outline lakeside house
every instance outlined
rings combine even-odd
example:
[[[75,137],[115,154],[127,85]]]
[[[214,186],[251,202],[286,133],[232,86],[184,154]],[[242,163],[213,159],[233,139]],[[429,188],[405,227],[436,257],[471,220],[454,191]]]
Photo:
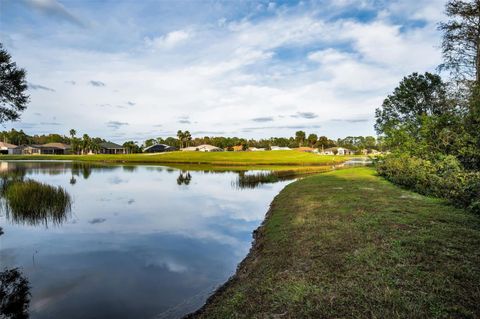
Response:
[[[99,154],[126,154],[126,149],[122,146],[112,142],[103,142],[99,144]]]
[[[18,146],[16,145],[4,142],[0,142],[0,154],[14,154],[14,149]]]
[[[267,149],[263,148],[249,147],[248,150],[249,151],[257,152],[258,151],[264,151]]]
[[[70,154],[71,149],[70,145],[62,143],[46,143],[48,144],[37,145],[39,144],[29,145],[21,145],[14,148],[9,154],[22,155],[61,155]]]
[[[324,150],[321,154],[324,155],[353,155],[354,153],[354,151],[341,147],[331,147],[333,148],[328,148]]]
[[[224,150],[222,148],[216,147],[212,145],[207,144],[203,144],[203,145],[187,147],[186,148],[182,148],[181,151],[190,151],[209,152],[220,152]]]
[[[154,153],[169,152],[177,150],[175,147],[164,144],[155,144],[148,147],[144,148],[143,152],[146,153]]]
[[[271,145],[271,150],[274,151],[281,151],[288,150],[292,150],[292,149],[288,147],[272,146]]]
[[[300,147],[295,149],[296,151],[305,152],[313,153],[317,153],[319,152],[317,148],[307,147]]]

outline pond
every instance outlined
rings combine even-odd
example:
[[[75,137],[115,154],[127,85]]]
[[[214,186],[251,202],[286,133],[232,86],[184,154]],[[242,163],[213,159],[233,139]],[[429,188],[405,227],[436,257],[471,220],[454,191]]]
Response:
[[[19,268],[16,275],[29,281],[31,300],[28,311],[31,318],[83,318],[178,318],[199,308],[213,291],[234,273],[237,265],[246,255],[251,246],[252,231],[260,225],[274,196],[289,182],[287,178],[269,177],[267,172],[249,171],[196,171],[158,166],[146,166],[96,165],[71,162],[4,162],[0,163],[1,188],[0,235],[0,270]]]

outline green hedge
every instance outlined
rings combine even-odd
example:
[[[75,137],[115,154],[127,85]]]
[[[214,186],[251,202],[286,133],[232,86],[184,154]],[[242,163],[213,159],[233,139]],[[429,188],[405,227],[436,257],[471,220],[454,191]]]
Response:
[[[469,209],[476,213],[480,213],[480,172],[471,172],[463,170],[462,167],[456,158],[452,156],[447,156],[434,162],[418,158],[402,155],[391,154],[381,159],[376,162],[376,167],[379,174],[394,183],[404,186],[417,192],[426,195],[444,198],[448,200],[453,204],[457,206]]]

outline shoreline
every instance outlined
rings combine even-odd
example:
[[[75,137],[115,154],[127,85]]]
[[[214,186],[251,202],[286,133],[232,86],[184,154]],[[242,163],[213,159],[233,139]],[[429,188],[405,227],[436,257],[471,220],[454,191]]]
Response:
[[[426,317],[434,318],[459,317],[474,318],[480,316],[480,305],[476,302],[480,295],[475,283],[480,280],[480,255],[477,248],[480,243],[480,217],[447,205],[443,200],[426,197],[403,189],[377,176],[371,168],[353,168],[313,175],[288,185],[273,199],[262,223],[253,233],[253,241],[249,253],[238,265],[235,273],[212,293],[201,308],[184,316],[183,319],[202,318],[298,318],[354,317],[358,318],[383,317],[393,318]],[[330,194],[323,188],[313,187],[329,187]],[[384,196],[377,197],[375,192],[380,192]],[[334,193],[343,193],[332,199]]]

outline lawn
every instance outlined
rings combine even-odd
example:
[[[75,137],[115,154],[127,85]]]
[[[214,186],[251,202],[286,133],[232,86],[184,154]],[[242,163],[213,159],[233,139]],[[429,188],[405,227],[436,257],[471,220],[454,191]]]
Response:
[[[239,267],[237,274],[211,298],[205,307],[191,317],[206,318],[480,318],[480,217],[450,206],[441,200],[425,197],[400,188],[378,177],[372,168],[355,168],[335,171],[308,177],[288,185],[274,200],[263,226],[255,233],[256,241],[250,253]]]
[[[221,165],[234,166],[267,165],[303,165],[308,166],[337,164],[345,161],[351,157],[343,156],[338,156],[318,155],[310,153],[294,151],[266,151],[264,152],[175,152],[152,154],[103,155],[25,155],[19,156],[5,155],[0,157],[0,159],[11,160],[73,160],[97,162],[124,163],[162,163],[167,164],[171,163]]]

